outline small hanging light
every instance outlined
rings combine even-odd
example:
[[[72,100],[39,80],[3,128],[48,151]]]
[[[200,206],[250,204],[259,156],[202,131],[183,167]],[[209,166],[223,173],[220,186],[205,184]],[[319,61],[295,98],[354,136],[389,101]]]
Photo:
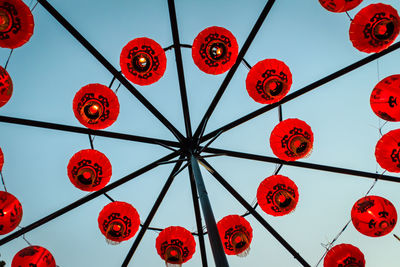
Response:
[[[376,145],[375,150],[375,154],[376,160],[381,167],[386,170],[392,172],[400,172],[400,129],[396,129],[389,132],[382,136]]]
[[[2,168],[4,164],[4,156],[2,151],[0,147],[0,173],[2,170]]]
[[[342,12],[346,12],[358,6],[363,0],[319,0],[320,4],[326,9],[329,11],[334,12],[338,12],[336,13]]]
[[[324,267],[365,267],[365,261],[363,253],[356,247],[350,244],[340,244],[333,247],[329,250],[325,256],[324,261]]]
[[[116,120],[119,114],[119,105],[118,98],[112,90],[106,86],[99,84],[88,84],[80,89],[76,94],[73,101],[73,109],[75,116],[79,121],[84,126],[94,130],[104,129],[112,125]]]
[[[166,265],[171,267],[173,266],[177,267],[190,260],[195,252],[196,244],[194,239],[192,235],[189,231],[182,227],[178,226],[170,226],[159,233],[156,239],[156,245],[157,252],[161,258],[161,259],[165,261]]]
[[[144,86],[145,85],[149,85],[158,81],[164,74],[166,68],[167,58],[166,60],[165,52],[159,44],[153,40],[145,37],[137,38],[129,42],[122,50],[120,57],[120,62],[121,70],[124,76],[133,83]]]
[[[394,228],[396,224],[397,220],[397,213],[395,208],[393,204],[388,200],[382,197],[378,196],[367,196],[358,200],[353,206],[351,212],[351,216],[352,222],[355,228],[361,233],[367,236],[374,237],[378,237],[383,236],[391,232]]]
[[[274,175],[267,178],[261,182],[258,188],[257,193],[257,200],[262,210],[268,214],[275,216],[282,216],[291,213],[296,207],[299,198],[298,189],[295,183],[287,177],[282,175]]]
[[[376,115],[385,120],[390,121],[400,121],[400,74],[389,76],[383,79],[376,85],[371,94],[370,99],[370,104],[373,111]]]
[[[125,202],[116,201],[110,203],[103,208],[98,217],[98,223],[101,233],[106,237],[106,241],[110,244],[118,244],[131,238],[135,235],[139,228],[140,222],[140,218],[138,213],[134,207],[130,204]]]
[[[226,29],[221,27],[213,26],[214,27],[209,27],[200,32],[194,40],[192,47],[192,57],[197,67],[202,71],[206,73],[215,75],[224,73],[232,67],[236,61],[238,54],[238,45],[236,39],[231,32]]]
[[[392,6],[380,3],[376,4],[371,4],[359,11],[351,22],[349,33],[350,39],[355,48],[362,52],[371,53],[379,52],[387,48],[394,42],[398,35],[400,30],[400,18],[396,10]]]
[[[28,42],[33,34],[34,28],[34,21],[33,16],[29,8],[23,1],[19,0],[0,0],[0,47],[9,48],[13,49],[21,46]]]
[[[242,257],[247,256],[249,252],[252,239],[252,228],[248,221],[244,218],[238,215],[228,215],[221,219],[217,224],[217,226],[224,250],[227,255],[236,255]]]
[[[0,235],[3,235],[9,233],[15,229],[19,224],[22,220],[23,212],[22,206],[18,199],[13,195],[9,193],[4,191],[0,191],[0,212],[1,210],[0,217]]]
[[[73,155],[68,164],[67,171],[68,169],[68,176],[72,184],[76,187],[82,190],[87,191],[97,191],[104,187],[109,181],[111,177],[112,173],[112,167],[110,162],[106,156],[102,153],[96,150],[90,149],[85,149],[87,150],[82,150]]]
[[[56,267],[56,263],[52,255],[46,248],[39,246],[29,246],[19,251],[14,257],[11,264],[11,267]]]
[[[10,99],[12,95],[13,89],[13,84],[10,76],[6,70],[2,67],[0,65],[0,107],[4,106]]]
[[[290,118],[292,119],[287,119],[277,124],[271,133],[270,138],[270,145],[273,152],[279,159],[287,161],[294,161],[306,157],[311,153],[313,145],[313,133],[309,125],[303,121],[295,118]]]

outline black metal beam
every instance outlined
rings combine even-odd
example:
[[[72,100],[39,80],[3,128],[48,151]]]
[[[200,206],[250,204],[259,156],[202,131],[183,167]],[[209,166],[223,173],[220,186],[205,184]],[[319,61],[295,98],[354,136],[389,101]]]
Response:
[[[265,228],[268,231],[288,250],[288,252],[292,254],[294,258],[296,258],[302,266],[311,267],[311,265],[307,263],[295,249],[265,220],[237,191],[217,172],[208,162],[203,159],[200,159],[200,162],[205,165],[205,167],[216,179],[220,184],[248,210]]]
[[[247,153],[232,151],[221,149],[211,148],[207,148],[204,152],[215,153],[222,153],[226,156],[235,157],[237,158],[248,159],[265,162],[281,164],[285,165],[316,170],[329,172],[342,174],[356,176],[371,179],[375,179],[400,183],[400,177],[391,176],[374,173],[355,170],[337,167],[323,165],[298,161],[289,162],[287,161],[283,161],[277,158],[266,156]]]
[[[185,80],[181,50],[177,20],[176,12],[175,7],[174,0],[168,0],[169,16],[170,16],[171,28],[173,39],[176,62],[180,91],[182,105],[185,124],[186,135],[188,139],[192,137],[192,131],[190,117]]]
[[[396,50],[400,48],[400,42],[398,42],[393,45],[379,53],[373,54],[362,59],[329,75],[306,86],[288,95],[280,101],[276,103],[268,105],[259,109],[240,118],[228,124],[205,135],[201,138],[201,142],[207,141],[217,135],[220,131],[224,132],[231,129],[260,115],[294,99],[315,89],[350,72],[359,68],[375,60]]]
[[[106,58],[77,31],[50,3],[46,0],[37,0],[59,23],[79,42],[118,80],[155,116],[159,121],[167,127],[180,142],[183,142],[185,138],[158,110],[116,69]]]
[[[202,221],[199,204],[197,188],[193,172],[192,166],[190,164],[189,167],[189,174],[193,203],[195,215],[197,228],[197,232],[199,241],[202,264],[203,267],[208,267],[206,252],[204,239],[204,235]]]
[[[153,169],[158,166],[158,163],[167,160],[169,160],[177,156],[180,152],[172,152],[172,153],[132,173],[108,185],[103,188],[80,199],[72,203],[33,223],[7,236],[0,240],[0,246],[5,244],[14,239],[25,234],[46,223],[57,218],[62,215],[84,204],[125,183]]]
[[[205,127],[214,110],[226,89],[243,59],[247,51],[254,39],[257,33],[261,27],[270,10],[275,2],[275,0],[268,0],[264,8],[258,18],[250,33],[245,42],[238,55],[237,59],[235,63],[229,71],[216,94],[209,107],[202,119],[194,135],[196,139],[201,137],[202,131]]]
[[[131,259],[140,243],[142,239],[157,211],[162,202],[172,183],[179,169],[182,164],[182,162],[177,162],[175,165],[162,189],[155,202],[150,212],[137,235],[133,244],[123,262],[121,266],[123,267],[127,267]],[[184,158],[181,155],[180,159]]]
[[[86,128],[66,125],[32,120],[12,117],[4,116],[0,116],[0,122],[22,125],[55,130],[84,134],[95,136],[99,136],[112,138],[116,139],[132,141],[153,144],[164,146],[168,146],[180,148],[182,146],[178,142],[140,136],[118,133],[100,130],[94,130]]]
[[[222,243],[216,224],[215,219],[205,186],[198,163],[196,158],[191,153],[190,158],[190,164],[192,167],[194,179],[196,183],[201,205],[207,229],[209,239],[215,263],[216,267],[228,267],[229,265],[223,248]]]

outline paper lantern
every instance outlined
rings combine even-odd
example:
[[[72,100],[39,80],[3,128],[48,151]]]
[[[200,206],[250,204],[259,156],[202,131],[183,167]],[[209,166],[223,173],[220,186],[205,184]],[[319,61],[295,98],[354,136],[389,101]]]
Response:
[[[195,63],[200,70],[206,73],[215,75],[224,73],[232,67],[236,61],[238,54],[238,45],[236,39],[231,32],[226,29],[221,27],[213,26],[214,27],[209,27],[200,32],[195,39],[192,46],[192,57]]]
[[[301,120],[291,118],[293,119],[287,119],[277,124],[271,133],[270,140],[270,145],[273,152],[279,159],[287,161],[294,161],[301,158],[307,157],[311,153],[313,145],[313,132],[308,124]]]
[[[329,250],[325,256],[324,261],[324,267],[365,267],[365,261],[363,253],[356,247],[352,245],[348,244],[340,244],[333,247]]]
[[[352,222],[355,228],[361,233],[367,236],[374,237],[378,237],[383,236],[391,232],[395,226],[397,221],[397,213],[395,208],[393,204],[388,200],[382,197],[378,196],[367,196],[358,200],[354,205],[351,211]]]
[[[295,208],[298,202],[299,196],[297,187],[295,183],[287,177],[282,175],[274,175],[267,178],[261,182],[258,188],[257,193],[257,200],[262,210],[268,214],[275,216],[282,216],[291,213]]]
[[[138,213],[134,207],[130,204],[125,202],[116,201],[112,202],[105,206],[99,214],[98,220],[98,224],[101,232],[106,238],[107,242],[111,244],[117,244],[123,241],[125,241],[131,238],[135,235],[139,228],[140,222],[140,218]]]
[[[396,10],[389,5],[379,3],[377,4],[372,4],[359,11],[351,22],[349,33],[351,41],[354,47],[360,51],[368,53],[380,52],[390,46],[398,36],[400,29],[400,19]]]
[[[396,129],[389,132],[382,136],[380,140],[377,142],[375,150],[375,156],[378,163],[382,168],[388,171],[393,172],[400,172],[400,155],[399,157],[400,149],[400,129]]]
[[[106,86],[99,84],[88,84],[80,89],[76,94],[73,101],[73,108],[75,116],[79,121],[84,126],[94,130],[103,129],[107,128],[115,122],[119,114],[119,105],[118,98],[112,90]]]
[[[4,162],[4,156],[2,151],[0,147],[0,171],[1,173]]]
[[[363,0],[319,0],[320,4],[326,9],[329,11],[333,12],[337,12],[337,13],[341,12],[345,12],[350,10],[358,6],[362,1]]]
[[[106,156],[102,153],[96,150],[90,149],[85,149],[87,150],[82,150],[73,155],[73,156],[70,160],[67,168],[68,172],[68,176],[72,184],[76,187],[82,190],[87,191],[97,191],[104,187],[109,181],[111,177],[112,173],[112,167],[110,162]]]
[[[284,62],[274,59],[266,59],[259,62],[251,68],[247,76],[246,81],[246,88],[249,95],[255,101],[262,104],[269,104],[277,102],[281,100],[289,91],[292,84],[292,75],[290,70]]]
[[[137,38],[129,42],[122,50],[120,57],[120,64],[123,75],[134,84],[143,85],[149,85],[158,81],[163,75],[166,69],[166,64],[167,60],[163,49],[158,43],[151,39],[144,37]]]
[[[10,99],[12,95],[13,89],[13,84],[10,76],[6,70],[2,67],[0,65],[0,107],[4,106]]]
[[[393,75],[385,78],[378,83],[373,90],[370,97],[370,104],[373,111],[376,115],[385,120],[390,121],[400,121],[400,75]]]
[[[46,248],[39,246],[29,246],[19,251],[14,257],[11,264],[11,267],[56,267],[55,261],[52,255]]]
[[[224,250],[227,255],[247,256],[249,251],[252,238],[252,228],[248,221],[244,218],[238,215],[228,215],[221,219],[217,224],[217,226]]]
[[[178,226],[170,226],[159,233],[156,239],[156,245],[157,252],[164,261],[166,262],[167,266],[180,266],[184,263],[191,259],[195,251],[196,244],[194,239],[192,235],[189,231],[182,227]]]
[[[13,195],[9,193],[4,191],[0,191],[0,236],[11,232],[18,226],[22,219],[23,213],[22,206],[18,199]]]
[[[13,49],[21,46],[28,42],[32,35],[34,30],[34,20],[31,12],[29,8],[23,1],[19,0],[0,0],[0,47]]]

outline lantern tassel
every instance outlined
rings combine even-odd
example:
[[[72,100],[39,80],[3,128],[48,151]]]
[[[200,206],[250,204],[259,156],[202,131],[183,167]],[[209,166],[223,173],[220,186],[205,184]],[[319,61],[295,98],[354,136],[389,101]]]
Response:
[[[242,252],[236,255],[239,257],[243,258],[248,256],[250,252],[250,245],[247,249]]]

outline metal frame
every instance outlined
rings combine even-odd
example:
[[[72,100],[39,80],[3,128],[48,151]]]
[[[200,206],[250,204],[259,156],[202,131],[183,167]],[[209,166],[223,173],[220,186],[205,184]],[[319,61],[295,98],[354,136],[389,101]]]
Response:
[[[206,153],[279,164],[276,174],[284,164],[285,165],[356,176],[364,178],[369,178],[396,182],[400,181],[397,177],[342,168],[302,162],[287,162],[271,157],[208,147],[210,144],[224,132],[261,115],[277,107],[279,108],[279,120],[282,120],[282,105],[368,63],[394,51],[400,48],[400,42],[379,53],[367,57],[312,83],[305,87],[290,94],[277,103],[268,105],[203,136],[208,121],[239,66],[243,62],[248,68],[252,68],[243,58],[276,0],[268,0],[266,4],[239,53],[237,61],[229,71],[193,135],[192,131],[182,57],[181,47],[190,47],[190,45],[180,44],[179,34],[174,0],[167,0],[170,18],[173,44],[164,50],[168,50],[173,48],[175,52],[183,115],[185,123],[186,137],[181,134],[126,78],[92,45],[46,0],[37,0],[41,5],[113,75],[113,82],[116,79],[128,90],[174,135],[177,141],[172,141],[105,131],[93,130],[79,127],[5,116],[0,116],[0,122],[84,134],[99,136],[163,146],[173,152],[126,176],[110,184],[98,191],[90,194],[5,237],[0,240],[0,245],[7,243],[68,212],[102,195],[108,196],[107,192],[165,163],[175,163],[174,167],[137,236],[122,265],[127,266],[145,234],[148,229],[158,229],[150,227],[151,222],[163,200],[176,175],[188,167],[193,203],[196,219],[197,231],[194,235],[198,236],[203,267],[208,266],[204,240],[204,235],[208,234],[212,249],[216,266],[229,266],[222,248],[211,206],[199,167],[198,161],[214,176],[216,180],[246,208],[248,212],[242,216],[252,215],[297,259],[302,266],[311,266],[285,239],[271,227],[268,223],[255,209],[257,205],[253,207],[202,157],[201,153]],[[200,213],[199,197],[207,229],[207,233],[203,232],[202,217]],[[212,139],[204,147],[199,144]],[[188,162],[182,167],[184,160]],[[178,160],[173,159],[179,156]]]

